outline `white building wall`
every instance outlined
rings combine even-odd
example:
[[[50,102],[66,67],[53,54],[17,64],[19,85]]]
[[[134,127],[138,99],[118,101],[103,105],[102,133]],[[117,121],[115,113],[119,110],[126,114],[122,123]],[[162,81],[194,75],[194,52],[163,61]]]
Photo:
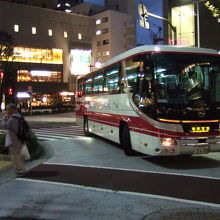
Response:
[[[93,65],[98,61],[102,62],[102,64],[106,63],[110,59],[115,56],[135,46],[135,27],[133,21],[133,17],[130,15],[116,11],[109,10],[104,12],[103,12],[93,16],[95,18],[96,22],[100,20],[101,22],[100,24],[96,24],[96,27],[94,33],[94,37],[92,42],[93,54]],[[104,45],[103,42],[109,39],[109,44]],[[110,31],[107,33],[103,33],[106,28]],[[101,35],[97,35],[97,31],[101,31]],[[107,23],[102,20],[108,18]],[[99,47],[96,43],[100,42]],[[108,54],[109,51],[109,56]]]

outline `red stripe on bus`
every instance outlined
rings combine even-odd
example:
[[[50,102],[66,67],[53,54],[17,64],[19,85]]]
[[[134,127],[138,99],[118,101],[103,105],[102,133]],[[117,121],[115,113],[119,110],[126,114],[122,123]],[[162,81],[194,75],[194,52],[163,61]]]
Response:
[[[173,136],[177,137],[190,136],[188,137],[195,136],[203,136],[201,135],[209,136],[213,136],[220,135],[220,132],[216,132],[202,133],[204,134],[198,133],[189,133],[173,131],[159,129],[150,124],[139,117],[130,116],[126,116],[113,114],[102,113],[92,112],[87,112],[88,116],[89,116],[89,120],[94,121],[101,124],[104,124],[115,127],[119,127],[120,122],[125,120],[128,124],[130,128],[130,130],[140,133],[147,134],[154,134],[151,136],[157,136],[155,137],[162,136]]]

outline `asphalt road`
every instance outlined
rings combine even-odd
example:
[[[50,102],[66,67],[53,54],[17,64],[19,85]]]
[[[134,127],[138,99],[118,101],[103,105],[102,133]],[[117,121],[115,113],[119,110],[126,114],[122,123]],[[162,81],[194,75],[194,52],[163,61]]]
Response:
[[[171,209],[177,210],[185,208],[190,209],[207,209],[211,211],[214,209],[220,210],[219,200],[220,190],[220,153],[214,153],[200,156],[184,157],[174,157],[156,158],[139,155],[132,157],[125,156],[121,148],[117,144],[110,142],[98,137],[85,137],[81,134],[81,130],[75,126],[74,118],[70,121],[71,114],[63,115],[27,118],[31,125],[37,129],[44,128],[45,135],[60,136],[59,139],[49,140],[44,143],[50,145],[54,151],[54,155],[47,161],[31,170],[22,178],[11,181],[0,186],[0,193],[1,197],[5,202],[0,204],[0,216],[21,217],[29,217],[49,219],[74,219],[78,220],[85,219],[141,219],[145,216],[153,213]],[[71,129],[75,129],[74,135],[69,133]],[[76,135],[78,131],[80,135]]]

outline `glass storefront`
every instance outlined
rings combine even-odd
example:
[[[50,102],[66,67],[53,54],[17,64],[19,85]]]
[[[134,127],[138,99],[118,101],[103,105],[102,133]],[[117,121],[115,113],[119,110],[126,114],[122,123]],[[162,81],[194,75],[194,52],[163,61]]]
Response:
[[[18,70],[17,73],[17,82],[62,82],[62,74],[61,72],[53,71],[34,70],[31,71],[27,70]]]
[[[178,45],[187,46],[195,46],[195,15],[194,4],[187,4],[187,5],[175,7],[172,8],[171,15],[172,23],[177,29],[177,41]],[[172,42],[170,41],[169,43],[171,44]]]
[[[36,63],[55,64],[63,64],[63,60],[62,58],[63,54],[63,50],[61,49],[47,49],[37,48],[19,47],[14,47],[14,56],[12,57],[10,57],[9,61],[18,62]]]

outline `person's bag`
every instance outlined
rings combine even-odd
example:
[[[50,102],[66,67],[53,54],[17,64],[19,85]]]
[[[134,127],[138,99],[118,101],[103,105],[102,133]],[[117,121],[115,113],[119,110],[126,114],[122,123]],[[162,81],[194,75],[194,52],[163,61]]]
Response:
[[[18,117],[13,115],[12,117],[17,118],[18,120],[18,129],[17,134],[16,134],[18,138],[23,144],[29,140],[30,140],[30,129],[29,125],[26,120],[25,120],[23,116],[22,117]]]
[[[26,144],[24,144],[21,151],[21,155],[24,159],[25,160],[30,160],[31,158],[29,151]]]

